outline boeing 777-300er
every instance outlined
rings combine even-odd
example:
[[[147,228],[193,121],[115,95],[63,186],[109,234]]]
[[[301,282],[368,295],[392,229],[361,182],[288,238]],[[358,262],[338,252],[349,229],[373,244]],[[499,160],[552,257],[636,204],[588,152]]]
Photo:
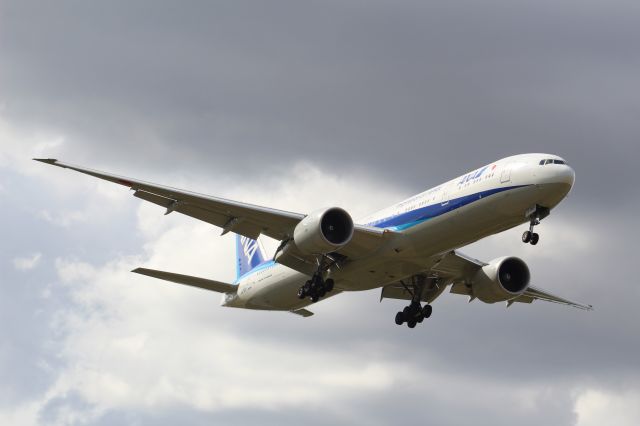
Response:
[[[68,164],[54,159],[36,159],[42,162],[73,170],[129,187],[134,196],[162,207],[169,213],[178,212],[222,228],[222,234],[237,233],[237,278],[234,284],[146,268],[137,268],[133,272],[164,280],[223,293],[222,306],[250,309],[288,311],[306,317],[314,314],[305,308],[323,298],[344,292],[381,288],[381,298],[406,299],[410,304],[395,315],[395,323],[413,328],[432,314],[432,302],[449,287],[451,292],[487,303],[505,302],[509,306],[516,302],[530,303],[538,299],[590,310],[591,306],[570,301],[530,285],[530,270],[522,259],[510,256],[500,257],[487,263],[462,255],[457,248],[525,223],[530,226],[522,235],[522,242],[536,245],[540,237],[533,230],[571,190],[575,177],[574,170],[560,157],[547,154],[523,154],[505,158],[472,171],[375,213],[355,223],[347,211],[336,206],[305,214],[273,209],[177,189]],[[281,242],[271,259],[267,260],[257,238],[263,234]]]

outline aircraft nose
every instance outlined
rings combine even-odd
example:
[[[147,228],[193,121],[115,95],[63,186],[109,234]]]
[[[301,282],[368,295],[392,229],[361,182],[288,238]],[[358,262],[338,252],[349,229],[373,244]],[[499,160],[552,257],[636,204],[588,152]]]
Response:
[[[574,184],[575,180],[575,171],[571,167],[567,165],[562,165],[564,166],[558,168],[557,172],[556,177],[558,183],[563,183],[568,184],[571,188]]]

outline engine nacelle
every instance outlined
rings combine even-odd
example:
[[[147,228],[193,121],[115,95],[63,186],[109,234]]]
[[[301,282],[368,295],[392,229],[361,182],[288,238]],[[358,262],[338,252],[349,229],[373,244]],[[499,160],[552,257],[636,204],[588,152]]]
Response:
[[[299,250],[306,254],[324,254],[332,252],[347,244],[351,240],[354,230],[353,220],[349,214],[341,208],[334,207],[317,211],[305,217],[294,229],[293,237],[295,244]]]
[[[473,295],[485,303],[492,303],[510,300],[522,294],[528,288],[530,280],[530,274],[529,269],[524,261],[516,257],[502,257],[492,261],[477,272],[472,285],[473,291]]]

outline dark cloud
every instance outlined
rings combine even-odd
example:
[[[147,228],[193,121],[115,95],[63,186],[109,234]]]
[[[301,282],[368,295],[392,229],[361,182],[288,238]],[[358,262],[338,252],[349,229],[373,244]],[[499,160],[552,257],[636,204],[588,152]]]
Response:
[[[5,4],[0,33],[4,113],[15,119],[68,135],[67,157],[131,170],[141,157],[151,163],[148,167],[213,170],[221,174],[238,173],[231,165],[241,163],[254,174],[275,172],[297,158],[311,158],[336,172],[351,167],[378,167],[392,179],[418,190],[465,170],[506,155],[523,152],[553,152],[566,156],[578,170],[579,184],[602,192],[607,201],[636,186],[630,183],[635,159],[625,154],[636,145],[640,65],[636,43],[640,11],[627,3],[532,2],[515,6],[507,2],[268,2],[193,2],[187,5],[170,2],[132,2],[98,5],[72,1],[53,4],[22,2]],[[616,190],[612,190],[597,172],[616,175]],[[578,194],[583,205],[590,201],[586,195]]]
[[[571,244],[563,257],[535,257],[529,249],[510,247],[503,237],[469,247],[470,254],[483,259],[514,253],[530,261],[537,285],[597,306],[595,312],[587,313],[542,303],[505,309],[446,294],[436,304],[434,318],[413,332],[393,325],[392,316],[402,304],[390,301],[378,304],[378,291],[345,295],[316,307],[317,316],[301,322],[280,314],[211,309],[218,299],[209,298],[185,313],[201,324],[222,324],[236,335],[285,350],[341,350],[362,355],[363,359],[396,360],[417,370],[450,378],[453,383],[439,392],[418,384],[325,407],[204,412],[178,407],[157,412],[109,410],[98,423],[280,424],[303,419],[305,424],[389,423],[411,418],[435,424],[465,424],[472,418],[481,424],[574,424],[573,397],[577,389],[591,386],[620,390],[639,387],[636,301],[640,296],[631,270],[638,232],[634,215],[639,206],[635,176],[640,105],[640,9],[632,3],[461,1],[190,2],[142,1],[100,3],[76,1],[48,3],[20,1],[0,5],[0,117],[19,127],[66,137],[63,147],[51,149],[53,155],[135,176],[223,176],[228,181],[282,174],[297,160],[311,161],[333,174],[355,169],[417,192],[494,159],[521,152],[554,152],[567,158],[577,171],[577,184],[568,200],[543,224],[544,232],[559,232],[565,239],[585,237],[585,249]],[[0,215],[4,245],[0,245],[1,333],[0,372],[10,386],[0,386],[0,395],[10,404],[43,393],[63,365],[54,355],[63,336],[53,336],[49,326],[61,309],[73,309],[74,302],[61,284],[53,282],[55,257],[76,258],[99,265],[127,253],[139,253],[145,240],[136,228],[134,206],[128,215],[120,210],[97,220],[60,228],[41,220],[42,209],[78,208],[79,201],[62,200],[42,189],[42,181],[7,172],[0,174],[3,206]],[[90,411],[80,396],[51,400],[42,414],[44,422],[64,414],[68,406]],[[43,252],[42,268],[28,273],[15,272],[10,259],[36,251]],[[532,409],[504,405],[512,388],[537,393]],[[464,399],[468,383],[480,390],[487,384],[487,394]],[[460,393],[459,404],[449,394]]]

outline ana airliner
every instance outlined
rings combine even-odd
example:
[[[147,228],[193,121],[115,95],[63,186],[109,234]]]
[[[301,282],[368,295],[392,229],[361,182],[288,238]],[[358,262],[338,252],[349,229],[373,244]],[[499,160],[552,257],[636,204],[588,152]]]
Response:
[[[385,298],[408,300],[408,305],[394,316],[396,324],[413,328],[432,314],[432,304],[445,290],[487,303],[505,302],[508,306],[542,300],[590,310],[592,306],[573,302],[531,285],[530,270],[522,259],[508,255],[485,263],[464,255],[456,249],[483,238],[528,223],[522,237],[524,243],[536,245],[541,237],[533,230],[569,193],[574,183],[575,172],[560,156],[545,154],[523,154],[505,158],[479,168],[354,222],[349,213],[342,208],[332,207],[304,214],[263,207],[168,187],[69,164],[53,159],[35,159],[42,162],[83,173],[128,187],[136,197],[163,207],[166,214],[178,212],[222,228],[223,235],[229,232],[237,233],[237,279],[231,283],[146,268],[137,268],[133,272],[151,277],[222,293],[222,306],[250,309],[287,311],[306,317],[314,314],[306,308],[311,304],[346,291],[381,289],[381,300]],[[258,239],[261,234],[281,241],[274,255],[267,259]]]

